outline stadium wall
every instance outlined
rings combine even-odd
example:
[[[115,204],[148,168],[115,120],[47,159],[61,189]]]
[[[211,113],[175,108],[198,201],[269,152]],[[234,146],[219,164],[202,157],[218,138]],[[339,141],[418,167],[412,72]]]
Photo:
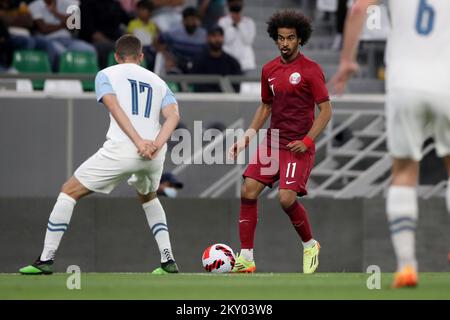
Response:
[[[69,265],[78,265],[84,272],[147,272],[159,264],[159,256],[155,242],[147,224],[142,208],[136,200],[128,198],[100,197],[88,197],[77,204],[70,226],[62,241],[55,265],[56,272],[64,272]],[[301,200],[309,211],[315,236],[322,244],[320,272],[364,272],[369,265],[378,265],[383,272],[393,272],[395,267],[384,208],[384,199],[365,199],[339,200],[317,198]],[[161,199],[166,210],[174,253],[182,272],[202,272],[201,255],[204,249],[212,243],[227,243],[235,249],[239,249],[238,224],[239,199]],[[48,217],[54,203],[54,198],[2,197],[0,201],[0,272],[17,272],[18,268],[34,260],[41,251]],[[259,203],[260,212],[256,237],[255,255],[259,272],[301,272],[301,244],[288,219],[276,200],[263,199]],[[417,247],[420,269],[424,271],[449,271],[447,256],[450,246],[450,219],[446,213],[444,200],[420,200],[420,213],[417,237]]]
[[[98,150],[104,142],[109,123],[107,111],[102,105],[96,103],[95,95],[87,93],[74,97],[63,95],[51,95],[43,93],[15,93],[0,92],[0,145],[2,149],[0,160],[0,197],[52,197],[57,194],[62,183],[85,160]],[[227,126],[243,118],[243,127],[248,126],[258,105],[260,98],[256,96],[216,94],[177,94],[182,120],[188,130],[193,131],[194,121],[203,121],[204,129],[216,122],[220,122]],[[186,186],[178,195],[182,197],[192,197],[198,195],[230,170],[230,165],[195,165],[185,170],[177,176]],[[383,108],[383,96],[377,96],[372,100],[368,94],[362,98],[337,100],[333,103],[335,108],[350,108],[361,109]],[[134,197],[134,191],[124,183],[113,192],[113,196]],[[175,166],[166,154],[165,170],[169,171]],[[225,196],[232,197],[234,192]]]

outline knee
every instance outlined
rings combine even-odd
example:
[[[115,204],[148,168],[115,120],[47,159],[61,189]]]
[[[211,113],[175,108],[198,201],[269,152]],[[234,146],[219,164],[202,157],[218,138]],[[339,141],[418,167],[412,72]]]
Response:
[[[61,192],[66,194],[77,201],[78,200],[87,195],[91,193],[92,193],[92,191],[88,189],[81,184],[76,178],[72,176],[71,178],[70,178],[65,182],[61,188]]]
[[[255,188],[253,188],[249,185],[245,183],[244,183],[241,188],[241,198],[252,199],[257,199],[258,195],[257,189]]]
[[[419,163],[416,161],[408,159],[394,159],[392,169],[392,185],[400,186],[404,186],[415,187],[417,183],[419,170]]]
[[[281,206],[282,206],[283,209],[288,209],[296,200],[296,193],[294,192],[287,192],[283,190],[280,190],[278,194],[278,198]]]
[[[155,199],[156,197],[157,199],[157,193],[155,192],[150,192],[149,194],[143,195],[138,193],[138,196],[142,204],[146,203]]]
[[[73,187],[72,189],[70,181],[66,181],[62,186],[60,192],[67,194],[70,196],[71,192],[72,194]]]

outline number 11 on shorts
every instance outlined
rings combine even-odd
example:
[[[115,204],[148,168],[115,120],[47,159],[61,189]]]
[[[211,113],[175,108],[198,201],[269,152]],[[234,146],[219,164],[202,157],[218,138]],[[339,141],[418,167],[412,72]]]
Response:
[[[290,176],[292,178],[294,178],[295,174],[296,166],[296,162],[289,162],[287,167],[286,174],[286,178],[289,178],[289,174],[291,170],[292,171]],[[292,170],[291,169],[292,166]]]

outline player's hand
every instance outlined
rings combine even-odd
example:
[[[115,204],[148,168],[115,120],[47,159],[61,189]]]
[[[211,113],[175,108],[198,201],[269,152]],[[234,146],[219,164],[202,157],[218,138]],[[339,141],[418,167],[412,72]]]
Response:
[[[291,142],[286,146],[291,150],[289,151],[301,153],[306,151],[309,148],[300,140],[296,140]]]
[[[154,151],[151,152],[149,156],[149,159],[153,160],[158,156],[159,152],[160,151],[162,146],[160,146],[155,143],[153,143],[154,149],[155,147]]]
[[[344,93],[348,81],[353,75],[353,74],[357,73],[359,69],[359,65],[355,62],[351,61],[342,61],[339,66],[338,70],[334,76],[331,79],[328,84],[329,88],[332,93],[340,95]]]
[[[247,142],[246,143],[247,139],[240,139],[240,140],[232,145],[229,150],[228,155],[229,159],[236,159],[240,152],[245,149],[248,143]]]
[[[146,140],[142,139],[137,143],[138,153],[141,156],[148,159],[151,159],[152,154],[157,150],[157,148],[154,143],[154,142],[150,140]]]

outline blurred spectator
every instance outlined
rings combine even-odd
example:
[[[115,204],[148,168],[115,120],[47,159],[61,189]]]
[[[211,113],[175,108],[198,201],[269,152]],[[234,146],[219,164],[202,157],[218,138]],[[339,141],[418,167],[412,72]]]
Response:
[[[3,71],[7,70],[11,64],[12,60],[12,57],[13,49],[9,33],[7,27],[0,18],[0,72]]]
[[[182,189],[183,187],[183,183],[177,180],[175,176],[171,173],[167,172],[162,174],[159,187],[157,191],[157,195],[160,196],[166,196],[170,198],[174,198],[177,196],[178,190]]]
[[[81,19],[82,27],[80,31],[80,38],[93,44],[98,54],[99,67],[102,69],[108,66],[108,57],[110,53],[114,51],[115,41],[124,33],[120,26],[123,25],[124,27],[128,24],[129,18],[121,6],[120,3],[114,0],[81,0]]]
[[[12,0],[0,0],[0,19],[3,20],[6,25],[10,27],[14,27],[26,29],[30,29],[33,25],[33,21],[29,13],[28,7],[25,2],[20,2]]]
[[[152,0],[153,4],[155,7],[153,14],[152,20],[157,24],[158,28],[161,32],[166,32],[173,28],[174,25],[179,25],[182,20],[181,10],[182,12],[185,0]]]
[[[226,16],[221,18],[218,23],[224,30],[224,45],[223,50],[239,61],[241,68],[244,72],[256,69],[255,54],[252,46],[256,35],[256,28],[253,19],[242,15],[244,0],[228,0],[228,6],[229,14]]]
[[[161,34],[160,39],[162,52],[166,61],[166,69],[168,73],[189,73],[192,68],[193,60],[204,50],[206,43],[206,31],[200,27],[200,21],[197,10],[192,7],[188,7],[183,10],[183,21],[182,25],[177,26],[167,32]]]
[[[58,59],[60,55],[67,51],[80,51],[96,53],[95,48],[87,42],[73,38],[72,35],[66,27],[66,22],[69,16],[66,12],[68,7],[74,4],[74,1],[64,0],[35,0],[29,5],[29,9],[38,33],[38,38],[48,40],[44,48],[39,48],[47,51],[53,68],[55,71],[57,69]]]
[[[217,24],[218,20],[225,15],[225,0],[197,0],[198,9],[200,18],[202,22],[202,26],[207,30],[208,30]]]
[[[213,74],[225,76],[226,75],[241,75],[242,73],[240,65],[238,61],[230,55],[224,52],[222,48],[224,41],[224,30],[219,26],[215,26],[209,30],[207,39],[208,45],[208,50],[195,61],[192,73],[197,74]],[[194,86],[196,92],[220,92],[221,90],[219,84],[198,84]],[[235,91],[239,92],[239,85],[233,85]]]
[[[337,33],[335,36],[331,49],[335,51],[339,51],[341,49],[342,43],[342,36],[343,34],[345,21],[348,10],[348,0],[338,0],[337,6],[336,17],[336,29]]]
[[[138,4],[139,0],[119,0],[120,3],[122,8],[127,14],[130,17],[134,17],[136,12],[137,6],[137,2]]]
[[[33,20],[29,12],[28,7],[25,2],[21,2],[12,0],[2,0],[0,3],[0,18],[4,23],[9,32],[12,45],[14,49],[34,49],[36,45],[36,39],[31,36],[30,30],[33,25]]]
[[[143,46],[143,51],[147,66],[148,69],[153,70],[156,54],[155,44],[157,41],[159,33],[158,29],[155,23],[150,19],[152,14],[153,6],[151,1],[147,0],[142,0],[138,2],[136,12],[137,18],[133,20],[129,23],[127,31],[137,36],[141,42]]]

